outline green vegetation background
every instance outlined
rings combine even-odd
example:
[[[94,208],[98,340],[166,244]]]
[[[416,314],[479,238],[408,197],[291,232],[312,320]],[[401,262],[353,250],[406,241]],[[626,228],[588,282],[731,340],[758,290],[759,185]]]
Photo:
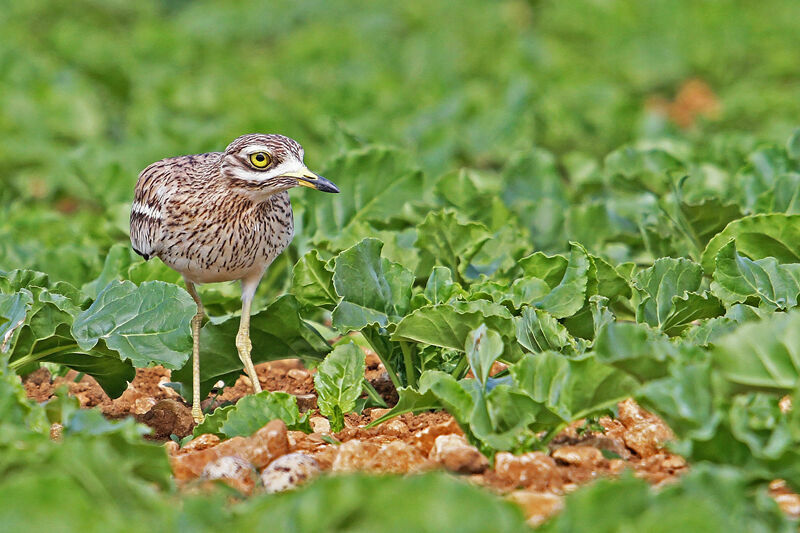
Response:
[[[501,235],[479,258],[486,264],[501,254],[506,277],[524,249],[567,253],[570,238],[618,263],[650,264],[661,255],[702,260],[707,277],[720,257],[742,262],[732,244],[701,255],[702,247],[729,221],[748,213],[776,213],[774,228],[796,228],[799,137],[783,148],[800,121],[800,3],[793,1],[648,1],[600,0],[488,2],[376,1],[191,2],[53,1],[4,1],[0,16],[0,271],[26,267],[74,284],[93,298],[108,280],[101,273],[109,248],[127,242],[128,211],[136,176],[147,164],[162,157],[220,149],[243,132],[280,132],[302,141],[310,168],[356,169],[353,186],[342,194],[380,190],[382,164],[394,164],[392,179],[417,166],[424,172],[420,196],[436,193],[438,205],[455,206]],[[69,420],[63,447],[47,439],[45,412],[22,399],[16,375],[0,371],[0,502],[20,502],[2,509],[9,530],[40,526],[55,530],[184,530],[294,526],[304,530],[374,530],[379,523],[389,530],[519,530],[519,511],[441,475],[398,484],[394,479],[330,478],[312,486],[300,501],[291,494],[226,507],[223,494],[180,500],[171,483],[163,452],[142,443],[133,424],[110,425],[93,410],[76,413],[64,397],[47,406],[50,420]],[[681,484],[654,495],[634,477],[599,483],[575,496],[551,530],[692,530],[687,526],[791,531],[759,484],[779,471],[800,480],[793,458],[799,417],[773,423],[778,396],[798,386],[781,382],[771,394],[735,406],[737,439],[764,453],[755,460],[739,441],[735,458],[727,434],[719,438],[719,449],[696,447],[693,455],[718,464],[698,463]],[[796,292],[770,305],[761,292],[721,292],[728,314],[716,302],[707,331],[697,327],[688,339],[705,348],[715,326],[738,327],[738,323],[766,316],[760,335],[778,338],[769,355],[800,352],[792,336],[773,335],[775,329],[799,320],[772,312],[796,306]],[[684,399],[699,411],[710,377],[700,365],[671,368],[688,387],[660,397],[682,437],[704,443],[718,423],[717,412],[671,411],[670,398]],[[701,80],[713,91],[717,111],[680,128],[654,102],[670,101],[690,78]],[[316,227],[327,258],[363,237],[359,231],[382,231],[393,259],[403,259],[402,235],[376,223],[374,211],[365,225],[352,224],[341,239]],[[270,301],[288,284],[290,267],[313,243],[301,230],[295,245],[277,263],[260,293]],[[394,156],[335,159],[348,150],[372,144],[398,146],[409,154],[410,162]],[[669,226],[669,206],[684,205],[686,223],[701,227],[708,212],[723,206],[704,234]],[[670,351],[666,340],[632,337],[646,325],[621,324],[646,358]],[[662,178],[674,169],[691,176],[681,199]],[[799,272],[797,254],[762,253],[755,245],[754,259],[774,256],[790,272]],[[666,322],[643,306],[636,319],[673,335]],[[320,205],[306,191],[292,196],[297,211],[309,213]],[[236,295],[224,291],[212,305],[229,312]],[[664,261],[666,271],[701,270],[698,264]],[[409,266],[423,280],[431,267],[418,257]],[[736,302],[746,301],[752,316],[731,316]],[[666,378],[650,390],[652,399],[673,384]],[[468,266],[456,255],[452,271],[459,277]],[[698,274],[691,305],[702,308]],[[607,341],[604,352],[624,359],[625,353]],[[464,166],[479,172],[437,179]],[[425,217],[419,211],[403,221],[409,228]],[[502,230],[508,219],[519,223],[520,233]],[[734,339],[720,353],[735,353],[741,339]],[[480,201],[480,195],[501,195],[503,202]],[[595,209],[607,201],[616,202],[611,210]],[[664,357],[650,364],[664,372]],[[494,299],[491,283],[481,288]]]
[[[312,169],[344,149],[367,142],[406,147],[429,176],[463,166],[500,169],[512,154],[538,145],[562,157],[576,150],[598,157],[628,141],[676,136],[691,140],[699,149],[710,147],[718,132],[736,132],[783,143],[800,116],[800,73],[798,66],[800,4],[791,0],[741,1],[559,1],[450,2],[300,1],[254,2],[55,1],[5,1],[0,21],[0,270],[25,266],[77,284],[96,277],[110,243],[127,240],[127,206],[137,174],[147,164],[162,157],[222,149],[231,139],[245,132],[281,132],[303,142]],[[719,117],[682,132],[646,107],[651,96],[673,97],[682,83],[696,77],[708,83],[720,101]]]

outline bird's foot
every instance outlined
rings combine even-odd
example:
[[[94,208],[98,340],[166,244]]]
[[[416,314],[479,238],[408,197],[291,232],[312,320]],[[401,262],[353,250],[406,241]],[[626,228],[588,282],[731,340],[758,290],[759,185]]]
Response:
[[[203,422],[204,420],[204,416],[200,408],[198,407],[193,407],[191,413],[192,413],[192,417],[195,423],[195,424],[199,424]]]

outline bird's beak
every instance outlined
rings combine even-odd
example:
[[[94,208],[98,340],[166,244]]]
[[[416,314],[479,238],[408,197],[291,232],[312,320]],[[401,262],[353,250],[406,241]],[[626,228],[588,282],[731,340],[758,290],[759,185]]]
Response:
[[[283,176],[296,178],[299,185],[315,189],[323,192],[334,193],[338,193],[340,192],[336,185],[325,178],[314,173],[305,167],[304,167],[298,171],[284,173]]]

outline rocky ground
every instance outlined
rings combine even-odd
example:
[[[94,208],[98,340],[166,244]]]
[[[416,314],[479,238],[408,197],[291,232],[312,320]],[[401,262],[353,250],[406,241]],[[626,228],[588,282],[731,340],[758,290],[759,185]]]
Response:
[[[599,419],[599,427],[588,427],[581,421],[570,426],[553,440],[547,452],[531,452],[518,456],[503,452],[496,455],[493,467],[479,451],[468,444],[455,420],[444,411],[402,415],[370,430],[364,427],[385,413],[387,409],[365,409],[360,415],[349,414],[343,431],[331,434],[328,421],[317,413],[312,371],[306,370],[298,359],[260,364],[256,367],[263,389],[296,394],[301,410],[309,411],[313,434],[287,430],[282,421],[274,420],[250,437],[235,437],[222,442],[214,435],[201,435],[180,448],[169,436],[189,436],[194,426],[188,407],[174,390],[164,385],[169,381],[169,371],[160,367],[137,370],[136,378],[121,397],[111,400],[90,376],[79,377],[73,372],[54,379],[44,368],[28,376],[24,383],[29,397],[40,402],[48,400],[63,383],[85,408],[98,406],[108,418],[133,417],[154,429],[150,439],[164,441],[177,483],[187,490],[197,490],[214,480],[221,480],[246,495],[258,490],[273,492],[287,490],[323,473],[362,471],[378,473],[408,474],[442,468],[508,498],[520,505],[533,526],[562,509],[564,495],[599,477],[619,475],[626,468],[657,486],[674,480],[689,468],[683,458],[666,450],[663,445],[673,436],[668,426],[631,400],[618,404],[618,417]],[[366,377],[391,405],[397,398],[377,358],[368,353]],[[777,479],[770,487],[773,495],[785,512],[800,517],[800,498]],[[205,406],[233,402],[252,391],[244,375],[235,385],[206,400]]]

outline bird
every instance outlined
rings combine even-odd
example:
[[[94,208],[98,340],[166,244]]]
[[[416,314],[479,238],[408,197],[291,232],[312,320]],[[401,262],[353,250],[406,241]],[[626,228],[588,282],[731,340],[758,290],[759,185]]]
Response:
[[[182,275],[187,291],[197,305],[197,311],[191,320],[193,379],[192,417],[197,424],[204,419],[200,404],[200,330],[204,316],[204,308],[195,286],[199,284],[240,280],[242,305],[240,322],[235,344],[255,394],[262,390],[251,359],[252,346],[249,335],[250,314],[253,297],[266,269],[289,244],[294,236],[293,216],[288,189],[300,186],[330,193],[340,193],[335,184],[308,169],[304,163],[304,148],[296,141],[283,135],[254,133],[241,136],[232,141],[224,151],[167,158],[150,164],[138,175],[130,216],[130,237],[133,250],[147,260],[156,257]]]

